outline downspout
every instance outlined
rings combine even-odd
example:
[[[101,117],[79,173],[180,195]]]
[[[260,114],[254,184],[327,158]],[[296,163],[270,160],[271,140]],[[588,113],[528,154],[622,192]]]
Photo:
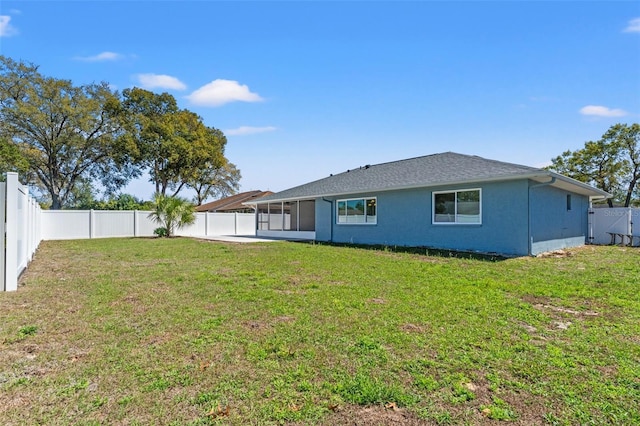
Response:
[[[331,204],[330,219],[330,242],[333,242],[333,224],[334,220],[333,213],[333,202],[332,200],[328,200],[323,197],[322,196],[322,200]]]
[[[532,251],[533,241],[531,233],[531,189],[546,186],[553,185],[556,181],[556,177],[551,175],[551,180],[547,182],[544,182],[528,186],[528,219],[527,223],[528,227],[528,242],[529,246],[528,250],[531,257]]]

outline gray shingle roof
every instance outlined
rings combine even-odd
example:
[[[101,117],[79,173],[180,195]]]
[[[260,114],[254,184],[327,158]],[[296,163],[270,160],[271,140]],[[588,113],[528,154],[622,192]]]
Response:
[[[542,169],[492,160],[480,157],[449,152],[372,165],[367,165],[292,188],[261,198],[259,202],[278,201],[362,193],[443,185],[516,179],[525,178],[557,177],[577,184],[584,190],[588,188],[594,191],[591,195],[602,195],[606,193],[573,180]]]

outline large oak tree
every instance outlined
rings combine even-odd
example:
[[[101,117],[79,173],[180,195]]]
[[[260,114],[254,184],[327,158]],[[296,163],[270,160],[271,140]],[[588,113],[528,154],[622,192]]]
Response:
[[[612,194],[615,199],[628,208],[634,201],[638,202],[637,196],[640,177],[640,124],[635,123],[630,125],[624,124],[618,124],[611,126],[605,134],[597,141],[587,141],[584,147],[575,151],[567,151],[552,159],[552,165],[547,168],[562,174],[583,182],[591,184]],[[613,208],[613,199],[608,199],[608,205]]]
[[[210,163],[201,168],[187,181],[187,185],[195,191],[195,201],[197,205],[201,205],[206,200],[212,198],[221,198],[236,193],[239,188],[239,183],[241,176],[240,172],[233,163],[226,162],[223,164]]]
[[[0,55],[0,135],[18,148],[22,157],[28,162],[30,170],[35,177],[33,183],[50,196],[52,209],[59,209],[65,206],[76,186],[83,182],[98,180],[107,191],[115,191],[140,173],[132,161],[130,148],[123,137],[122,118],[118,95],[110,89],[107,83],[74,86],[71,81],[47,77],[40,74],[37,66],[13,60]]]
[[[123,90],[123,108],[128,119],[127,136],[137,147],[142,167],[148,170],[151,180],[155,185],[156,194],[176,196],[186,185],[194,188],[201,183],[206,184],[210,182],[208,171],[219,169],[228,163],[223,154],[227,139],[220,130],[206,126],[198,115],[190,111],[178,108],[175,99],[168,93],[158,94],[139,88]]]

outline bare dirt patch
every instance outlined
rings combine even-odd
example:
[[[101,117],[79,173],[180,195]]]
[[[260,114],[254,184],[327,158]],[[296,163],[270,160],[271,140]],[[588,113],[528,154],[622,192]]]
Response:
[[[572,251],[568,250],[553,250],[555,251],[546,252],[536,255],[536,257],[541,258],[564,258],[573,256],[574,254]]]
[[[426,331],[426,327],[420,325],[409,323],[408,323],[401,326],[400,329],[405,332],[412,333],[423,333]]]
[[[295,318],[290,316],[279,316],[269,320],[253,320],[245,321],[241,323],[244,328],[249,331],[254,333],[258,333],[266,331],[272,328],[275,324],[282,323],[289,323],[295,321]]]
[[[295,321],[295,317],[289,316],[279,316],[274,319],[275,322],[284,322],[286,323]]]
[[[326,417],[321,424],[326,425],[380,426],[402,425],[407,426],[432,424],[424,420],[417,418],[414,414],[402,408],[399,408],[394,405],[387,404],[386,406],[371,406],[365,407],[352,405],[348,405],[343,407],[336,407],[334,412]]]
[[[532,305],[537,309],[542,310],[548,310],[556,312],[570,314],[576,316],[596,316],[601,315],[597,312],[593,311],[578,311],[573,309],[557,306],[546,304],[536,304]]]
[[[253,321],[246,321],[242,322],[242,325],[248,330],[256,332],[258,331],[262,331],[267,329],[271,326],[267,323],[262,321],[251,320]]]

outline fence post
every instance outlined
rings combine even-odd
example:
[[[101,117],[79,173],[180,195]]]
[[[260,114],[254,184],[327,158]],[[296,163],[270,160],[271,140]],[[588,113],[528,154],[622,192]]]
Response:
[[[234,235],[238,235],[238,213],[236,212],[234,212]]]
[[[5,217],[6,195],[6,182],[0,182],[0,290],[5,291],[6,276],[5,274],[6,270],[5,260],[6,262],[5,253]]]
[[[133,223],[134,229],[134,237],[137,237],[138,235],[138,211],[136,210],[133,211],[134,219]]]
[[[89,239],[95,238],[94,237],[94,225],[95,221],[94,210],[92,209],[90,210],[89,219]]]
[[[17,291],[18,255],[17,251],[18,247],[18,174],[14,172],[8,172],[6,179],[6,238],[5,275],[4,291]]]
[[[627,233],[629,240],[628,244],[629,246],[633,246],[633,240],[632,213],[632,208],[629,207],[627,210]],[[623,245],[624,243],[624,238],[623,240]]]

